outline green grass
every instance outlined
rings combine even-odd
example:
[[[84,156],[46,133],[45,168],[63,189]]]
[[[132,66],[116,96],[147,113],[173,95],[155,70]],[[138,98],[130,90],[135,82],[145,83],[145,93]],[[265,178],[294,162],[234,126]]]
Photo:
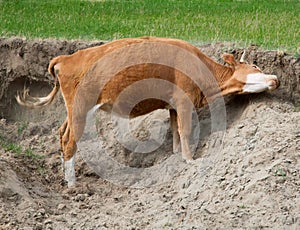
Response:
[[[45,158],[45,156],[44,155],[40,155],[34,152],[34,150],[30,148],[25,149],[19,144],[13,143],[9,141],[0,135],[0,148],[3,148],[4,151],[10,153],[15,154],[14,156],[17,158],[26,159],[33,163],[38,165],[37,168],[37,173],[42,176],[44,176],[46,171],[43,161]]]
[[[153,0],[104,0],[100,1],[58,0],[47,1],[39,0],[26,1],[8,0],[0,0],[0,19],[1,25],[0,36],[4,37],[17,36],[24,36],[30,38],[55,38],[95,40],[110,40],[128,37],[135,37],[147,35],[180,38],[198,44],[204,43],[229,41],[244,45],[256,44],[268,49],[282,49],[299,53],[300,29],[300,0],[265,0],[261,1],[253,0]]]
[[[17,131],[19,137],[23,132],[24,131],[28,128],[28,123],[26,122],[21,122],[19,123],[18,124],[18,128]]]
[[[16,156],[20,157],[24,156],[28,159],[34,161],[38,161],[44,159],[44,156],[42,155],[37,154],[30,148],[28,148],[24,150],[22,146],[16,143],[13,143],[0,136],[0,148],[3,148],[5,152],[10,152],[16,154]]]
[[[284,169],[282,168],[279,168],[275,169],[274,175],[277,176],[286,177],[286,173]]]
[[[19,155],[22,153],[22,147],[20,145],[13,143],[4,143],[1,145],[7,153],[7,151],[15,153]]]

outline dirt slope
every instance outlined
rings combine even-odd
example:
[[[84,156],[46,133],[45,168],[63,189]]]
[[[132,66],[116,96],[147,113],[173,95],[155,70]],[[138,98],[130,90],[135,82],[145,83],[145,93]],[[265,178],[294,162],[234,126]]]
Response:
[[[105,135],[104,147],[111,150],[111,157],[130,166],[151,168],[171,159],[173,163],[169,167],[169,171],[151,170],[153,178],[171,178],[143,189],[127,188],[121,185],[122,175],[116,175],[116,181],[105,180],[94,172],[86,163],[79,152],[76,166],[78,183],[75,188],[67,189],[62,174],[57,130],[65,115],[61,97],[56,100],[54,104],[43,110],[33,111],[20,108],[15,104],[13,97],[15,91],[23,87],[24,82],[32,86],[33,93],[48,92],[51,86],[44,78],[48,60],[57,53],[71,52],[91,44],[80,42],[52,41],[27,41],[20,39],[1,39],[0,44],[1,52],[6,47],[6,58],[0,55],[1,73],[0,99],[1,103],[0,142],[0,229],[161,229],[256,229],[260,228],[273,229],[300,229],[300,110],[288,99],[299,100],[299,61],[289,56],[279,56],[276,52],[256,51],[252,46],[250,58],[267,71],[281,71],[282,87],[277,93],[232,98],[226,105],[227,117],[227,129],[222,134],[220,148],[209,148],[216,145],[218,132],[211,135],[207,127],[210,123],[209,111],[205,110],[199,112],[202,133],[195,156],[197,158],[193,164],[188,165],[180,160],[180,156],[169,155],[172,148],[170,131],[167,131],[165,144],[153,153],[141,155],[132,153],[121,146],[114,138],[112,128],[113,124],[106,114],[100,114],[101,122],[99,129]],[[168,125],[167,113],[158,112],[133,121],[133,126],[138,137],[143,138],[159,118],[158,125]],[[220,53],[225,49],[223,45],[203,47],[203,50],[213,56]],[[37,50],[35,54],[36,62],[26,58],[26,55],[32,56],[33,50]],[[265,53],[270,53],[273,58],[263,60]],[[19,61],[15,62],[15,55],[20,56]],[[291,75],[291,80],[287,76],[290,72],[297,75]],[[231,50],[236,53],[241,50]],[[28,68],[23,74],[19,73]]]

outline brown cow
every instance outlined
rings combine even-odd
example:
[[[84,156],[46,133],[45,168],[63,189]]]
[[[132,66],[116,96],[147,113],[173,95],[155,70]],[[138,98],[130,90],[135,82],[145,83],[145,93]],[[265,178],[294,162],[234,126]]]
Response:
[[[67,119],[60,128],[60,139],[65,165],[65,178],[70,186],[75,183],[74,156],[76,149],[76,143],[80,138],[83,132],[87,112],[96,105],[101,109],[109,112],[113,111],[122,116],[135,117],[146,114],[157,109],[170,109],[170,121],[173,134],[173,151],[178,152],[181,146],[182,158],[188,161],[192,160],[192,155],[189,146],[189,137],[191,130],[191,120],[193,108],[199,108],[212,101],[217,97],[232,94],[256,93],[268,90],[274,90],[280,85],[276,76],[264,74],[257,66],[246,64],[242,58],[240,62],[236,61],[232,54],[224,54],[223,58],[227,65],[219,64],[202,53],[199,49],[184,41],[175,39],[147,37],[117,40],[97,47],[81,50],[71,55],[58,56],[51,61],[48,70],[55,80],[55,86],[48,96],[39,98],[30,97],[27,90],[15,97],[19,104],[33,108],[41,107],[50,103],[60,88],[62,92],[67,110]],[[143,80],[150,80],[140,87],[133,87],[125,99],[120,96],[124,90]],[[158,80],[169,82],[175,87],[166,86],[159,89]],[[148,98],[143,98],[143,94],[147,95],[151,91]],[[184,95],[178,91],[182,90]],[[154,87],[158,87],[157,92]]]

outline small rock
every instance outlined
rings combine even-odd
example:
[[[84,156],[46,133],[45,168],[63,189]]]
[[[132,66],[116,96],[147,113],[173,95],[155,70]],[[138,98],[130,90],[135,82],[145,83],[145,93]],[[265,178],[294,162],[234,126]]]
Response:
[[[78,208],[81,209],[86,209],[90,208],[87,204],[81,203]]]
[[[73,209],[70,213],[70,215],[74,217],[77,216],[77,212],[74,210]]]
[[[42,208],[38,210],[38,213],[42,215],[45,215],[45,211],[46,213],[45,209]]]
[[[225,177],[220,177],[218,181],[220,182],[225,180]]]
[[[57,207],[58,210],[62,210],[66,208],[66,205],[64,204],[59,204]]]
[[[239,124],[238,127],[238,129],[241,129],[245,126],[243,124]]]
[[[286,223],[287,225],[291,225],[295,223],[295,218],[291,216],[288,216],[286,220]]]
[[[117,196],[113,198],[115,202],[118,202],[122,200],[122,196],[118,196],[117,198]]]
[[[289,163],[290,165],[293,161],[290,159],[286,159],[285,158],[284,163]]]
[[[108,228],[108,226],[106,222],[104,222],[100,225],[102,225],[102,227]]]
[[[94,216],[91,218],[96,220],[100,218],[100,215],[98,214]]]
[[[37,230],[42,230],[43,228],[43,224],[42,223],[38,223],[36,224],[34,229]]]
[[[54,228],[52,227],[53,221],[51,219],[47,219],[49,220],[44,221],[45,229],[47,230],[51,230]]]
[[[188,181],[183,183],[182,185],[182,189],[186,189],[187,188],[191,185],[191,181],[189,179]]]
[[[84,201],[88,196],[88,194],[79,194],[75,196],[74,199],[75,201],[79,202],[80,201]]]
[[[45,225],[50,224],[52,224],[54,222],[50,219],[48,219],[44,221],[44,223]]]
[[[138,208],[134,210],[135,214],[137,212],[141,212],[141,208]]]
[[[277,184],[283,184],[286,180],[286,178],[282,177],[278,179],[275,181]]]
[[[67,222],[67,220],[62,216],[58,216],[56,219],[56,221],[63,222]]]

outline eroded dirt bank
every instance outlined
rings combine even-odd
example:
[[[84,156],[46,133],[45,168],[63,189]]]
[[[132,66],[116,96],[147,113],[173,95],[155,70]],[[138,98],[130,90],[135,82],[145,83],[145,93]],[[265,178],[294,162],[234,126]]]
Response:
[[[92,170],[78,154],[77,170],[78,186],[68,190],[63,180],[59,149],[58,128],[66,115],[61,95],[49,107],[39,110],[27,110],[16,105],[14,95],[26,85],[34,95],[45,95],[50,91],[52,80],[47,72],[48,61],[55,56],[72,52],[89,46],[101,44],[101,42],[90,43],[78,41],[39,40],[29,41],[18,38],[10,39],[0,39],[0,150],[0,229],[7,229],[188,229],[226,229],[230,228],[245,229],[253,228],[280,229],[300,229],[300,115],[298,106],[300,95],[300,60],[276,51],[263,51],[255,47],[248,47],[249,55],[248,60],[260,66],[265,72],[277,74],[281,81],[281,89],[275,92],[249,96],[235,97],[227,103],[227,128],[222,137],[222,145],[217,152],[211,151],[210,146],[216,145],[216,134],[210,134],[207,128],[210,118],[206,111],[199,112],[202,128],[201,139],[196,152],[196,161],[190,166],[175,158],[178,165],[173,166],[181,169],[169,181],[142,189],[125,188],[118,183],[106,181]],[[166,136],[165,144],[152,155],[141,156],[131,153],[118,144],[111,129],[113,124],[105,114],[100,114],[102,123],[99,131],[105,133],[106,149],[113,149],[112,156],[129,165],[141,167],[154,165],[170,156],[172,145],[169,130]],[[141,118],[134,122],[138,135],[143,136],[155,125],[168,124],[168,115],[161,112]],[[209,55],[218,59],[221,53],[227,50],[239,56],[242,50],[229,48],[223,44],[203,46],[201,49]],[[168,176],[168,172],[154,171],[152,175],[157,178]],[[158,119],[163,121],[156,123],[149,122]]]

